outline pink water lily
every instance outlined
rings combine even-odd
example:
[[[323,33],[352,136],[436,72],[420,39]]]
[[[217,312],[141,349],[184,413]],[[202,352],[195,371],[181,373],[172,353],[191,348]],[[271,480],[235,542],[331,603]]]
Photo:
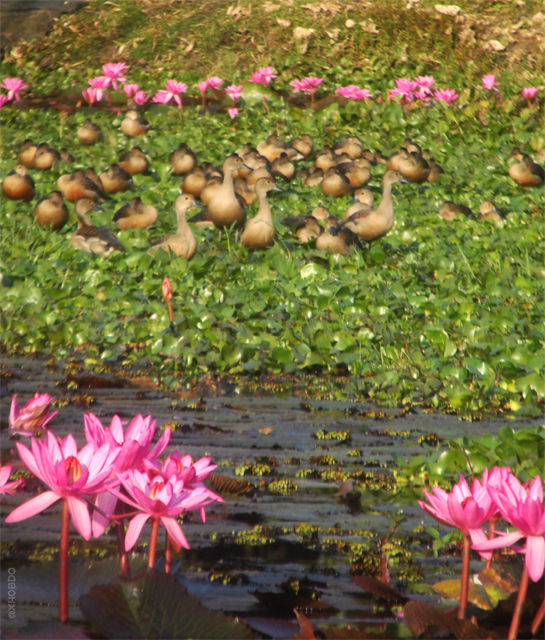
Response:
[[[337,87],[337,93],[342,96],[349,99],[355,100],[359,100],[367,98],[372,98],[372,94],[366,89],[362,89],[356,85],[347,85],[346,87]]]
[[[97,101],[101,101],[104,95],[106,89],[109,85],[109,79],[103,76],[99,76],[95,78],[89,79],[89,83],[96,91],[95,97]]]
[[[223,83],[222,79],[216,76],[212,76],[206,79],[206,80],[208,87],[209,87],[213,89],[219,89]]]
[[[485,75],[482,79],[483,88],[487,90],[493,90],[497,92],[498,92],[497,86],[499,86],[499,83],[495,82],[495,75],[493,74],[488,74],[490,75]]]
[[[521,485],[517,478],[512,476],[498,488],[491,487],[489,490],[503,518],[515,527],[518,531],[507,533],[499,533],[497,538],[472,545],[478,551],[489,550],[512,545],[524,537],[526,538],[525,557],[525,565],[530,579],[535,582],[541,579],[545,568],[545,508],[543,502],[543,487],[541,478],[537,475],[533,480],[528,489]]]
[[[187,488],[182,480],[178,480],[174,475],[166,481],[162,475],[156,475],[150,479],[149,473],[132,470],[118,476],[127,494],[114,490],[110,490],[120,499],[142,512],[132,518],[127,530],[125,542],[125,548],[128,552],[136,542],[146,521],[151,517],[162,522],[173,541],[179,546],[190,547],[177,520],[178,516],[185,511],[198,509],[200,510],[216,501],[221,499],[203,486],[196,488]]]
[[[432,76],[418,76],[415,80],[419,87],[423,88],[428,89],[435,83],[434,77]]]
[[[13,396],[9,418],[9,428],[10,432],[28,436],[35,435],[36,432],[42,430],[59,411],[50,412],[51,405],[53,398],[46,393],[44,394],[37,393],[21,408],[17,407],[16,395]]]
[[[97,90],[93,88],[89,88],[87,89],[82,91],[82,95],[85,100],[88,104],[90,106],[92,106],[97,99]]]
[[[230,95],[233,101],[233,102],[240,97],[243,87],[242,85],[231,85],[227,87],[226,86],[225,92],[229,95]]]
[[[8,98],[7,95],[3,94],[0,94],[0,109],[8,102]]]
[[[143,105],[151,96],[151,94],[147,95],[144,90],[140,90],[135,93],[134,97],[134,101],[135,101],[137,105]]]
[[[234,119],[238,114],[239,113],[238,108],[234,107],[228,109],[228,113],[231,119]]]
[[[107,87],[111,83],[114,89],[117,90],[117,81],[124,82],[127,80],[123,75],[124,72],[127,67],[127,63],[108,63],[103,66],[103,73],[107,80]]]
[[[156,95],[152,97],[152,102],[157,103],[162,103],[166,104],[171,100],[173,96],[168,91],[164,90],[159,90]]]
[[[539,90],[538,88],[532,87],[526,87],[521,90],[522,97],[529,101],[533,99],[538,94]]]
[[[205,80],[198,82],[196,85],[199,91],[204,94],[208,88],[209,85],[207,80]]]
[[[126,94],[128,98],[132,98],[137,93],[139,89],[139,85],[134,83],[132,84],[128,84],[128,83],[123,86],[123,90],[125,94]]]
[[[414,99],[414,92],[418,89],[419,85],[418,82],[411,80],[407,78],[399,78],[394,81],[396,85],[396,89],[388,89],[388,97],[402,96],[406,102],[412,102]]]
[[[113,465],[118,455],[118,451],[112,449],[108,443],[98,448],[94,443],[87,444],[78,452],[75,438],[70,434],[63,441],[48,431],[45,442],[32,437],[32,450],[17,442],[19,457],[28,469],[51,489],[44,492],[18,507],[6,518],[6,522],[17,522],[33,516],[42,511],[61,499],[66,501],[73,524],[83,538],[90,540],[92,530],[88,504],[85,497],[104,490],[106,481],[112,472]]]
[[[14,493],[20,485],[21,486],[23,481],[20,479],[12,482],[8,482],[12,467],[8,465],[0,465],[0,495],[10,495]]]
[[[319,78],[314,76],[309,76],[302,79],[301,83],[303,92],[312,93],[323,83],[323,78]]]
[[[182,104],[180,94],[187,92],[187,84],[173,80],[166,80],[166,88],[168,96],[167,102],[172,98],[181,108]]]
[[[250,82],[268,85],[271,81],[277,77],[274,73],[273,67],[269,66],[267,67],[262,67],[255,71],[251,73]]]
[[[436,101],[443,101],[447,104],[449,104],[457,99],[458,95],[454,89],[447,88],[449,89],[445,89],[435,90],[433,95]]]
[[[7,100],[20,100],[20,93],[23,89],[28,88],[29,85],[24,84],[23,80],[16,78],[5,78],[1,84],[0,82],[0,86],[8,90]]]
[[[432,98],[432,93],[430,89],[425,87],[421,87],[414,93],[414,97],[418,100],[422,101],[423,102],[427,102],[431,100]]]
[[[295,79],[290,82],[290,86],[292,87],[293,91],[304,91],[304,86],[302,82],[302,81]]]

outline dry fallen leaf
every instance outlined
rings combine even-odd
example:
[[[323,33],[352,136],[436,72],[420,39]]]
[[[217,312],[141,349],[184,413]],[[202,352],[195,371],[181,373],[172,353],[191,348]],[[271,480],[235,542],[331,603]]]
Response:
[[[340,31],[340,29],[333,29],[329,31],[326,31],[326,35],[331,39],[335,41],[337,41]]]
[[[345,23],[346,28],[350,29],[351,28],[356,24],[354,20],[348,19]]]
[[[265,13],[271,13],[281,8],[281,5],[272,3],[273,2],[265,2],[263,5],[263,9]]]
[[[436,4],[434,8],[439,13],[443,15],[456,16],[461,10],[460,6],[453,5],[440,5]]]
[[[191,43],[190,41],[184,50],[184,53],[188,54],[189,53],[193,50],[194,46],[194,42],[192,41]]]
[[[281,26],[286,28],[290,26],[291,26],[291,22],[287,20],[282,20],[284,19],[277,18],[277,23]]]
[[[296,39],[309,39],[313,32],[314,34],[314,29],[307,29],[300,27],[296,27],[294,30],[293,34]]]
[[[370,20],[365,20],[359,23],[361,28],[364,32],[375,34],[379,32],[375,23],[372,19],[368,19]]]
[[[497,40],[490,40],[489,42],[488,40],[488,45],[495,51],[500,52],[498,51],[502,51],[506,48],[505,47],[502,43]]]

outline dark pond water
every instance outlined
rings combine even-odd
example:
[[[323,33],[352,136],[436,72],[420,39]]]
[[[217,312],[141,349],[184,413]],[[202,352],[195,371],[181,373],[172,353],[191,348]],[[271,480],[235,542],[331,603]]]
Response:
[[[366,550],[360,558],[360,569],[369,558],[376,558],[379,541],[391,527],[393,514],[401,508],[406,519],[397,529],[392,540],[412,553],[414,567],[406,558],[390,565],[393,586],[410,591],[410,582],[433,582],[450,577],[458,570],[458,557],[424,557],[426,535],[417,528],[423,523],[432,524],[415,502],[420,495],[407,490],[393,497],[387,482],[393,471],[395,456],[407,457],[425,452],[417,439],[433,432],[442,440],[470,434],[495,433],[507,420],[466,423],[453,416],[417,412],[404,415],[396,410],[378,411],[366,403],[239,394],[234,387],[227,396],[184,398],[153,388],[149,382],[90,377],[80,373],[68,380],[62,367],[49,367],[41,360],[3,358],[1,459],[8,460],[14,445],[5,433],[12,394],[16,393],[21,403],[37,392],[45,392],[68,401],[49,426],[61,437],[72,432],[80,444],[83,440],[82,412],[89,409],[107,424],[115,412],[126,421],[138,413],[151,414],[161,426],[168,423],[175,428],[169,444],[197,458],[209,454],[223,477],[242,479],[235,470],[246,463],[268,465],[271,475],[244,475],[251,491],[244,495],[224,495],[226,502],[208,511],[206,524],[192,517],[183,526],[192,550],[175,556],[179,580],[208,607],[238,614],[277,637],[291,637],[297,628],[292,612],[295,600],[278,596],[287,581],[308,579],[321,604],[307,608],[310,619],[327,622],[319,608],[332,607],[327,624],[377,619],[394,625],[392,612],[378,610],[371,597],[354,585],[349,576],[353,554],[348,545],[361,542]],[[2,622],[19,628],[32,620],[56,617],[56,561],[24,564],[24,556],[47,555],[53,551],[36,546],[59,541],[59,509],[51,508],[33,518],[13,525],[2,524],[3,579],[9,566],[17,566],[18,618],[7,621],[3,601]],[[105,559],[75,555],[70,564],[70,620],[82,619],[76,600],[96,582],[108,582],[117,574],[117,564],[111,559],[114,537],[104,536],[91,546]],[[340,500],[336,494],[345,478],[356,478],[357,504]],[[291,480],[298,488],[292,495],[273,494],[268,483],[281,479]],[[4,498],[1,507],[2,519],[29,495],[21,494]],[[319,431],[350,431],[350,441],[325,440],[315,437]],[[255,528],[252,544],[241,544],[240,534]],[[142,554],[133,557],[133,570],[142,565]],[[523,427],[536,422],[522,420],[508,424]],[[147,527],[140,541],[145,542],[150,531]]]

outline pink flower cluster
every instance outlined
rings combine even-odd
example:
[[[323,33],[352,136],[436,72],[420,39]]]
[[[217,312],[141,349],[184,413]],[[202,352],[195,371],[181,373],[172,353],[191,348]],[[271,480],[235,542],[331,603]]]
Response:
[[[8,91],[8,95],[2,94],[0,96],[0,108],[3,107],[6,102],[13,100],[20,100],[20,93],[23,89],[28,88],[29,85],[24,84],[23,80],[16,78],[5,78],[1,84],[0,82],[0,86]]]
[[[250,82],[255,83],[268,85],[271,81],[277,77],[274,73],[273,67],[267,66],[269,67],[262,67],[255,71],[251,73]]]
[[[395,80],[396,89],[388,89],[388,98],[392,98],[397,96],[401,96],[404,102],[408,103],[412,102],[416,99],[423,102],[427,102],[433,99],[437,101],[443,101],[448,104],[456,100],[458,95],[454,89],[431,89],[435,83],[433,76],[420,76],[413,80],[406,78],[399,78]]]
[[[32,436],[31,449],[17,441],[17,450],[22,463],[49,488],[18,507],[6,518],[6,522],[17,522],[33,516],[60,500],[66,501],[72,522],[83,538],[99,537],[115,518],[116,507],[119,499],[136,509],[128,528],[125,544],[127,552],[135,544],[145,523],[149,518],[160,520],[177,546],[189,546],[177,519],[186,510],[199,510],[203,521],[205,507],[222,499],[204,486],[203,482],[215,468],[208,457],[193,462],[191,456],[175,451],[163,460],[158,459],[169,443],[171,429],[166,429],[153,445],[157,423],[150,417],[136,416],[125,429],[118,415],[114,416],[109,427],[104,427],[98,418],[92,414],[85,414],[84,418],[86,443],[80,450],[71,434],[63,440],[48,430],[43,440]],[[9,427],[18,433],[29,434],[36,430],[37,420],[42,428],[55,414],[48,414],[47,394],[38,395],[18,411],[14,397]],[[6,483],[12,468],[3,466],[0,470],[0,493],[12,493],[19,482]]]
[[[337,93],[343,97],[353,100],[359,100],[367,98],[372,98],[372,94],[370,93],[368,89],[361,89],[359,86],[350,84],[346,86],[337,88]]]
[[[433,487],[431,493],[424,492],[429,504],[418,500],[418,504],[437,520],[443,524],[457,528],[463,533],[471,537],[472,545],[483,557],[490,557],[490,550],[511,545],[522,538],[526,538],[526,546],[520,550],[525,556],[525,565],[531,580],[538,581],[544,573],[545,565],[545,510],[543,502],[543,489],[541,477],[537,476],[523,486],[508,467],[494,467],[490,472],[486,468],[480,481],[474,478],[471,488],[461,474],[460,481],[449,493],[438,487]],[[513,532],[497,532],[497,537],[488,540],[481,527],[488,521],[500,516],[517,530]]]
[[[294,79],[290,84],[294,92],[295,91],[301,91],[301,92],[313,94],[318,87],[323,83],[323,78],[319,78],[314,76],[309,76],[300,80]]]

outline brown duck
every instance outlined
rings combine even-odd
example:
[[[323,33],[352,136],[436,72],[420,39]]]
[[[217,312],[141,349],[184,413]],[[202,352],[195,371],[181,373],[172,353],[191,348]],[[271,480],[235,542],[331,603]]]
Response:
[[[80,199],[87,198],[97,201],[102,198],[102,191],[82,170],[78,170],[70,174],[65,174],[58,179],[58,185],[59,189],[65,198],[72,202],[75,202]]]
[[[39,199],[34,208],[33,214],[37,223],[41,226],[47,227],[53,230],[61,229],[66,223],[69,217],[69,213],[60,191],[52,191],[49,196]]]
[[[90,119],[86,119],[86,121],[79,128],[77,132],[77,137],[79,142],[84,145],[92,145],[96,143],[102,136],[102,132],[99,126],[93,123]]]
[[[352,187],[348,178],[335,167],[331,167],[325,174],[323,180],[320,184],[321,189],[323,194],[327,196],[341,197],[349,195],[352,191]]]
[[[275,243],[276,234],[271,211],[267,198],[267,193],[273,190],[282,191],[279,187],[277,187],[272,179],[268,178],[262,178],[257,181],[255,188],[256,196],[259,203],[259,207],[257,215],[247,221],[240,239],[241,244],[249,248],[258,249],[265,249]]]
[[[452,201],[445,201],[438,211],[438,215],[442,218],[446,220],[451,221],[460,216],[464,216],[471,219],[475,219],[476,217],[473,211],[467,206],[455,203]]]
[[[127,203],[117,210],[113,218],[113,222],[117,223],[118,227],[123,230],[130,228],[140,228],[145,229],[154,224],[157,219],[157,210],[154,206],[143,203],[140,197],[134,197],[130,203]]]
[[[131,175],[135,175],[145,173],[149,167],[149,161],[140,147],[136,146],[122,155],[119,162],[119,166],[124,170]]]
[[[11,172],[7,174],[2,183],[2,193],[8,198],[12,200],[21,200],[28,202],[34,198],[35,192],[34,180],[28,175],[26,167],[18,163]]]
[[[233,172],[243,165],[243,161],[238,155],[234,154],[226,159],[223,164],[223,181],[221,186],[208,204],[208,219],[219,229],[230,226],[234,224],[238,227],[243,226],[246,220],[246,212],[238,197],[234,190],[233,176]]]
[[[133,182],[131,174],[121,168],[119,164],[115,163],[99,176],[102,183],[105,193],[115,193],[125,191],[133,187]]]
[[[535,163],[529,155],[523,153],[521,161],[511,165],[509,169],[509,176],[518,184],[522,186],[533,187],[541,186],[545,181],[545,171],[539,164]]]
[[[174,175],[183,175],[187,174],[195,168],[197,164],[197,159],[193,151],[188,147],[186,143],[180,143],[176,149],[170,154],[170,163],[172,167]]]
[[[144,135],[151,127],[150,123],[145,119],[139,116],[138,112],[131,110],[126,112],[125,116],[121,124],[121,129],[124,134],[129,137],[134,137],[140,135]]]
[[[94,209],[98,209],[94,201],[88,198],[82,198],[77,201],[75,207],[76,214],[78,221],[78,227],[71,237],[71,243],[73,247],[90,253],[94,253],[98,255],[108,256],[114,250],[121,251],[125,250],[123,246],[112,232],[103,226],[99,227],[92,225],[87,217],[87,213]]]
[[[191,207],[196,206],[195,199],[189,194],[182,194],[177,197],[176,202],[177,232],[173,234],[163,236],[155,241],[149,251],[152,255],[159,249],[163,249],[187,260],[190,260],[196,252],[197,244],[193,234],[186,220],[186,213]]]

